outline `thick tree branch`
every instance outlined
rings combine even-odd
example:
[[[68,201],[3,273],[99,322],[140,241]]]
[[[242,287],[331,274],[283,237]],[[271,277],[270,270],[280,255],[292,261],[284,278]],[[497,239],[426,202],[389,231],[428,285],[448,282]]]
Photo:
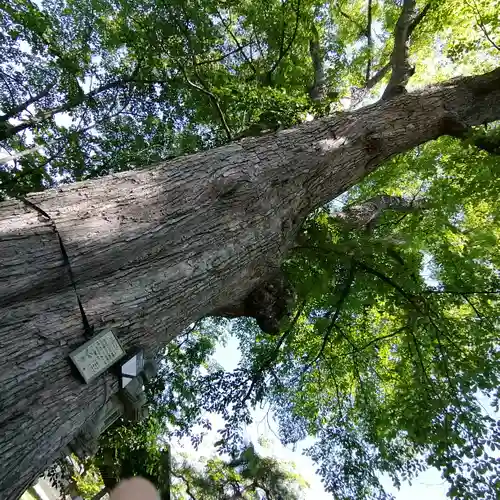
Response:
[[[387,74],[391,69],[391,61],[383,66],[371,77],[367,78],[365,87],[362,89],[360,89],[360,95],[356,97],[354,104],[361,102],[367,92],[377,85]],[[410,25],[408,29],[408,37],[410,37],[418,25],[430,8],[431,4],[429,2],[422,10],[413,20]]]
[[[340,220],[345,224],[351,227],[367,227],[372,228],[376,226],[377,222],[383,213],[388,210],[399,212],[411,213],[422,209],[427,206],[426,200],[413,200],[395,196],[383,195],[383,194],[371,198],[362,202],[348,206],[341,212],[334,214],[334,217]]]
[[[430,8],[430,3],[426,5],[418,15],[414,16],[416,4],[416,0],[404,0],[402,10],[395,27],[394,38],[394,48],[391,57],[391,67],[392,71],[390,80],[382,96],[382,100],[386,100],[406,92],[406,86],[410,77],[414,74],[414,69],[409,62],[409,41],[411,34]]]
[[[326,84],[326,77],[324,69],[324,63],[320,43],[319,33],[313,20],[311,24],[311,37],[309,41],[309,48],[314,74],[314,81],[312,86],[309,90],[310,99],[316,102],[320,102],[325,96]]]
[[[372,53],[373,49],[372,30],[372,0],[368,0],[367,25],[366,32],[367,42],[368,58],[365,77],[366,87],[370,79],[372,59],[373,54]]]

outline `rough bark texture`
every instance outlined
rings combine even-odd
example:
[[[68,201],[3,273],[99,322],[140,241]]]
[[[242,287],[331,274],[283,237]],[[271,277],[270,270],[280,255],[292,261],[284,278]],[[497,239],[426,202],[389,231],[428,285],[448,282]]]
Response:
[[[213,311],[245,300],[248,294],[275,272],[308,211],[345,191],[390,156],[447,133],[449,118],[469,126],[500,118],[500,69],[485,76],[459,80],[370,106],[360,110],[306,123],[295,128],[258,138],[250,138],[204,153],[181,158],[140,171],[118,174],[37,194],[29,198],[51,215],[64,241],[86,313],[97,331],[112,326],[125,347],[141,346],[152,350],[176,336],[189,323]],[[2,499],[15,499],[52,460],[83,424],[117,389],[117,379],[109,373],[86,385],[72,375],[67,354],[84,341],[82,322],[57,240],[50,223],[19,201],[0,203],[0,432],[0,488]]]
[[[341,212],[335,213],[335,218],[343,223],[344,227],[373,229],[378,223],[378,221],[383,213],[388,210],[407,213],[412,212],[426,208],[426,203],[425,199],[413,200],[395,196],[385,195],[378,195],[360,203],[348,206]]]

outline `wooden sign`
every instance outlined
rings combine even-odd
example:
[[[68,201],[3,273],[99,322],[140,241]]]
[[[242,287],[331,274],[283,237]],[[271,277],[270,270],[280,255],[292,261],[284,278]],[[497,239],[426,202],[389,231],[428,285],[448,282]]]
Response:
[[[98,334],[70,354],[70,358],[87,384],[107,370],[126,354],[114,334],[111,330],[107,330]]]

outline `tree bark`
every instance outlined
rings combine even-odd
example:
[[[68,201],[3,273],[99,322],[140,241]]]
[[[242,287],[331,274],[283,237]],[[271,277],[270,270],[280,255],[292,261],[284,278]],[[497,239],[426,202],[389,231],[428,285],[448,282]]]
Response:
[[[191,322],[229,304],[239,302],[277,270],[302,221],[311,210],[345,191],[391,156],[448,133],[450,120],[469,126],[500,119],[500,69],[482,76],[460,79],[357,110],[306,123],[294,128],[258,138],[250,138],[210,151],[176,159],[143,170],[121,173],[36,194],[29,198],[52,217],[66,248],[85,312],[97,331],[112,327],[125,348],[139,346],[153,351],[177,335]],[[86,386],[72,374],[67,355],[84,341],[82,320],[52,224],[20,201],[0,203],[0,458],[0,489],[3,499],[15,499],[46,468],[83,425],[119,387],[116,377],[109,373]]]

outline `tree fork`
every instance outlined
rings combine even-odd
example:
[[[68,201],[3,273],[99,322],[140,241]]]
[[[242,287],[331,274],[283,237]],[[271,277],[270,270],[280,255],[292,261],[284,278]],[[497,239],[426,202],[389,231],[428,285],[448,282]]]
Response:
[[[239,303],[277,270],[307,213],[351,187],[388,158],[446,133],[442,119],[451,115],[468,127],[500,119],[500,69],[482,76],[462,78],[342,114],[308,122],[294,128],[256,138],[249,138],[214,150],[180,158],[139,171],[127,172],[65,186],[28,197],[51,216],[66,248],[86,315],[97,331],[112,327],[125,349],[138,346],[155,351],[197,319],[230,304]],[[86,422],[118,388],[118,381],[109,373],[86,386],[72,375],[67,355],[85,339],[76,299],[52,224],[23,203],[13,200],[0,204],[0,457],[0,488],[3,500],[15,499],[47,467]]]

